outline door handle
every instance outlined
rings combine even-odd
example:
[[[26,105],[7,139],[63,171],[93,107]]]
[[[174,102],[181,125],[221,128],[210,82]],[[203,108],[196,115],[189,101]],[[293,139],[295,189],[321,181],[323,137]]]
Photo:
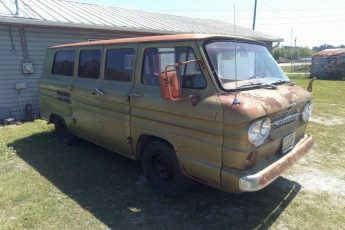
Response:
[[[143,97],[144,95],[143,94],[135,93],[130,92],[128,95],[130,97]]]
[[[145,95],[136,93],[129,92],[127,95],[127,101],[129,102],[131,97],[142,97]]]
[[[95,87],[92,94],[95,95],[104,95],[104,93],[100,90],[96,88]]]

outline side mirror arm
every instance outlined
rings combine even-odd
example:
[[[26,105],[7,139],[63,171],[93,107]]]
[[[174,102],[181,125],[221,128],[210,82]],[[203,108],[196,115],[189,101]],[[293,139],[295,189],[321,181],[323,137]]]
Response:
[[[307,89],[307,91],[312,92],[313,92],[313,83],[315,79],[316,81],[316,77],[315,77],[311,79],[310,79]]]

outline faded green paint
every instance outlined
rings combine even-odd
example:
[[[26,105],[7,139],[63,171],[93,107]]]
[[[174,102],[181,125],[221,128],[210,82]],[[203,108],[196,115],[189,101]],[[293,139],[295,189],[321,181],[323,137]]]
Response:
[[[263,117],[269,117],[272,121],[276,120],[292,109],[300,112],[306,103],[311,100],[311,94],[305,90],[293,84],[283,84],[274,89],[263,88],[241,91],[236,95],[242,104],[232,105],[235,96],[234,92],[223,92],[217,83],[203,51],[202,45],[208,39],[217,39],[217,36],[164,41],[164,35],[160,41],[130,42],[112,43],[108,41],[103,44],[98,41],[92,46],[84,43],[50,48],[47,52],[46,62],[43,75],[40,81],[40,93],[41,115],[48,120],[51,115],[55,114],[63,117],[70,130],[76,135],[114,151],[136,160],[140,160],[139,141],[144,134],[165,140],[171,144],[175,150],[181,167],[185,175],[214,187],[232,192],[239,192],[238,182],[241,176],[257,173],[264,168],[273,167],[275,162],[283,156],[278,154],[281,147],[282,138],[293,132],[296,132],[296,147],[303,138],[306,125],[300,118],[295,122],[273,130],[263,145],[257,148],[250,144],[248,137],[248,128],[253,121]],[[170,101],[161,98],[160,87],[142,84],[141,79],[144,49],[152,47],[192,47],[197,58],[203,61],[202,71],[205,77],[207,87],[203,89],[182,89],[182,96],[187,99],[189,95],[200,95],[200,102],[194,107],[190,100]],[[83,79],[77,77],[78,59],[75,63],[73,77],[55,76],[50,73],[55,52],[64,49],[69,50],[75,48],[77,60],[79,50],[95,48],[105,51],[111,48],[135,48],[135,66],[134,77],[128,82],[108,81],[104,80],[105,52],[102,57],[100,79]],[[253,151],[257,156],[257,165],[246,170],[247,158]],[[57,99],[56,94],[57,90],[70,94],[70,103]],[[102,94],[93,94],[95,88],[101,90]],[[134,95],[128,98],[128,94]]]

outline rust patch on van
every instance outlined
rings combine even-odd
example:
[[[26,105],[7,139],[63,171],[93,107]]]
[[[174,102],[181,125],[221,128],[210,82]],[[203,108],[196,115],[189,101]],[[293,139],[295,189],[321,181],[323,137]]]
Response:
[[[299,101],[304,98],[311,98],[311,96],[305,95],[310,93],[306,91],[300,87],[296,86],[291,86],[293,87],[289,87],[280,94],[287,100],[289,104],[293,103],[297,101]]]
[[[219,95],[220,100],[224,108],[227,108],[232,114],[238,118],[243,117],[243,115],[249,116],[252,117],[257,117],[261,115],[259,114],[265,114],[269,111],[265,111],[265,107],[260,105],[262,104],[258,102],[258,98],[257,100],[253,94],[250,98],[248,96],[241,93],[237,93],[237,98],[240,102],[240,104],[234,104],[233,102],[235,98],[235,94],[234,93],[230,93],[228,94],[223,94]]]
[[[252,121],[261,117],[269,116],[283,110],[307,101],[311,100],[311,93],[296,85],[288,84],[281,85],[278,85],[275,90],[263,88],[245,91],[240,91],[236,93],[232,92],[217,94],[220,100],[224,109],[224,114],[226,114],[224,118],[226,122],[233,124],[241,124]],[[235,96],[240,103],[235,105],[234,102]]]
[[[301,99],[307,100],[311,98],[310,94],[300,87],[295,85],[281,85],[275,90],[259,89],[251,91],[238,92],[237,97],[240,102],[240,105],[233,105],[233,101],[235,97],[235,92],[229,93],[220,94],[219,97],[224,107],[230,108],[232,110],[238,113],[242,113],[247,112],[253,115],[260,113],[259,114],[263,115],[278,111],[285,107],[288,107],[290,104],[301,101]],[[263,110],[265,114],[262,114]]]
[[[281,108],[282,106],[276,99],[271,97],[267,97],[264,102],[266,106],[267,105],[272,107],[276,107]]]

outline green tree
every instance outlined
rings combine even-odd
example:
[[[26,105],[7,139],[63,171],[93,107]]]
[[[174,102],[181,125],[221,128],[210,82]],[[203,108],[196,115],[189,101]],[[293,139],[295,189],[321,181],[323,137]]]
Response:
[[[273,56],[275,59],[276,60],[283,60],[281,59],[290,60],[291,58],[291,52],[293,52],[292,58],[295,60],[306,57],[311,57],[314,51],[308,47],[296,47],[285,46],[281,47],[278,47],[274,49],[273,50]]]

